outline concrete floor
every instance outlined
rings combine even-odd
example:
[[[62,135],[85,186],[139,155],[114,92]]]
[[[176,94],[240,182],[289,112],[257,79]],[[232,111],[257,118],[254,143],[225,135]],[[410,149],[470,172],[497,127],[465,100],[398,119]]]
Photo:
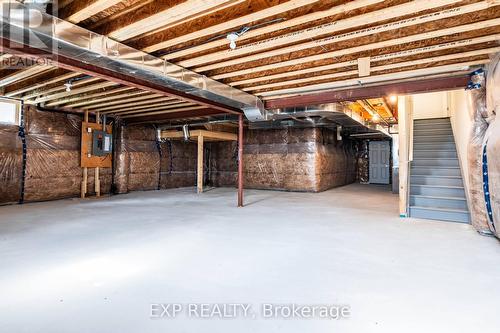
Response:
[[[353,185],[317,194],[262,191],[246,191],[247,208],[235,208],[236,195],[234,189],[215,189],[199,196],[188,189],[134,193],[97,200],[70,200],[14,206],[0,207],[0,332],[249,332],[498,332],[500,328],[500,244],[496,239],[479,236],[469,225],[398,218],[397,196],[379,187]],[[234,319],[191,319],[184,313],[173,319],[154,319],[150,317],[151,303],[247,303],[252,305],[253,316]],[[313,305],[349,305],[351,318],[339,320],[319,319],[263,319],[261,311],[262,303]]]

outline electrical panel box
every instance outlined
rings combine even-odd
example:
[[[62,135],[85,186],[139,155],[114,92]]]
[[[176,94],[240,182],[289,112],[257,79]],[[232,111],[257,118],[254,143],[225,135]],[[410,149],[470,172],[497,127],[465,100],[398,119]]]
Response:
[[[95,123],[83,122],[82,127],[81,154],[81,167],[85,167],[94,168],[98,167],[103,168],[111,168],[112,166],[113,152],[112,154],[113,144],[112,125],[106,125],[106,131],[103,131],[103,125]]]
[[[108,154],[112,153],[112,134],[109,134],[101,130],[95,130],[94,129],[93,134],[92,155],[97,156],[105,156]]]

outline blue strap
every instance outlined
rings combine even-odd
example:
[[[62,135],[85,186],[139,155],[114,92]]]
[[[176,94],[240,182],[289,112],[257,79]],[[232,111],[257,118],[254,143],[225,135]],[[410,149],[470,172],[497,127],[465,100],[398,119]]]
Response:
[[[489,220],[489,223],[492,229],[492,232],[496,230],[493,218],[493,214],[491,202],[491,197],[489,187],[488,161],[487,156],[487,141],[483,149],[483,160],[482,158],[483,163],[482,167],[483,171],[483,186],[486,205],[486,208]]]

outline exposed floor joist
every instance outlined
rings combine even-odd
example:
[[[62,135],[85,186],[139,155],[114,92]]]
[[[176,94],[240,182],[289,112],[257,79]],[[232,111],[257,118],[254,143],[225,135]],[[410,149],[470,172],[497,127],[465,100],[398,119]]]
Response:
[[[59,15],[66,20],[72,23],[78,23],[85,20],[90,17],[97,14],[102,11],[117,4],[123,0],[79,0],[77,1],[73,1],[60,10]]]
[[[216,65],[201,67],[199,71],[204,71],[246,62],[252,61],[307,49],[373,34],[450,17],[488,8],[492,5],[486,1],[457,8],[452,11],[446,10],[430,15],[423,15],[412,20],[401,20],[389,24],[385,24],[346,33],[338,36],[316,40],[319,36],[331,34],[365,24],[367,22],[381,21],[410,14],[427,9],[437,8],[448,4],[460,2],[460,0],[440,0],[430,2],[408,3],[353,17],[319,26],[314,29],[306,29],[250,44],[243,45],[234,50],[225,50],[178,62],[180,66],[188,68],[215,61]],[[225,58],[239,57],[232,61],[221,61]],[[283,47],[286,45],[294,42],[293,46]],[[254,55],[241,57],[250,53]],[[272,51],[261,52],[272,48]],[[305,43],[297,43],[302,41],[308,41]]]
[[[205,1],[201,0],[172,1],[126,0],[118,1],[76,0],[63,2],[59,9],[62,17],[115,39],[124,41],[133,47],[157,54],[170,61],[247,92],[260,96],[265,100],[351,86],[357,81],[367,85],[381,84],[381,78],[399,80],[405,74],[417,79],[422,75],[451,75],[468,66],[477,66],[485,63],[489,54],[498,51],[500,36],[500,0],[429,0],[407,1],[356,0],[348,2],[315,0],[268,1],[234,0]],[[27,102],[62,109],[99,111],[127,115],[146,113],[149,120],[155,118],[150,112],[171,112],[169,102],[200,106],[200,101],[188,95],[173,96],[145,83],[129,85],[131,77],[116,78],[92,72],[89,65],[80,67],[73,63],[62,67],[69,72],[54,71],[53,77],[37,74],[39,81],[19,73],[2,74],[0,78],[6,96],[21,98]],[[229,50],[226,33],[243,32],[236,41],[236,50]],[[359,80],[358,59],[363,59],[371,71]],[[64,83],[75,78],[71,92],[65,91]],[[205,108],[213,114],[213,106],[201,103]],[[381,103],[380,110],[388,109]],[[106,86],[111,80],[115,85]]]

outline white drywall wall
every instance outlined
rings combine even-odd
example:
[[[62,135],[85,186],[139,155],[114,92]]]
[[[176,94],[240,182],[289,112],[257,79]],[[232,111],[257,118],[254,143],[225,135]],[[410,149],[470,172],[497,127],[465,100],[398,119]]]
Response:
[[[465,187],[469,189],[469,166],[467,154],[468,154],[468,144],[470,140],[470,135],[473,123],[470,112],[471,103],[470,100],[470,96],[465,90],[455,90],[447,93],[448,105],[449,103],[450,118],[453,129],[456,145],[462,171],[462,175]]]
[[[437,92],[433,93],[418,94],[412,95],[413,99],[413,118],[416,119],[441,118],[449,117],[447,106],[447,96],[445,92]]]

